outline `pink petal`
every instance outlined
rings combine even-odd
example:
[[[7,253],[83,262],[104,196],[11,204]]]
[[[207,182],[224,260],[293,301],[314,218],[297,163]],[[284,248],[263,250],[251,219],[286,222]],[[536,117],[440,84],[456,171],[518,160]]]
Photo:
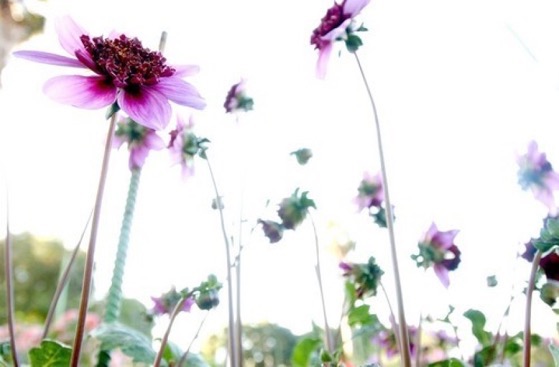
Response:
[[[116,88],[112,85],[105,82],[104,78],[92,76],[85,76],[72,75],[68,76],[60,76],[52,78],[46,82],[43,90],[49,97],[61,103],[68,104],[81,108],[90,109],[96,109],[108,106],[114,102],[116,98]]]
[[[175,70],[175,74],[174,72],[173,76],[178,77],[185,77],[194,75],[198,73],[199,71],[199,66],[195,65],[173,65],[172,66]]]
[[[143,144],[148,148],[152,150],[160,150],[164,148],[165,147],[165,143],[161,137],[155,133],[153,132],[154,133],[149,133],[144,137],[144,141]]]
[[[165,95],[170,100],[178,104],[201,110],[205,108],[206,103],[195,88],[192,85],[181,79],[176,77],[169,77],[167,78],[163,78],[152,88]]]
[[[332,50],[332,43],[330,43],[325,46],[319,50],[319,55],[317,63],[316,68],[317,77],[320,79],[324,79],[326,74],[327,66]]]
[[[337,27],[333,29],[329,32],[323,36],[322,35],[321,40],[327,41],[331,41],[331,42],[335,41],[339,38],[345,36],[346,31],[347,29],[350,25],[352,21],[352,19],[348,18],[350,19],[347,19],[341,24]]]
[[[435,273],[445,288],[449,288],[449,274],[448,269],[447,269],[443,266],[439,264],[435,264],[433,268],[435,272]]]
[[[437,227],[436,227],[435,223],[432,223],[425,235],[425,242],[431,242],[431,241],[438,231]]]
[[[80,50],[84,50],[84,46],[80,39],[81,35],[87,35],[88,33],[80,26],[69,16],[66,16],[56,19],[55,24],[55,28],[57,32],[61,46],[71,55],[74,55],[76,51]]]
[[[147,157],[149,153],[150,149],[144,146],[137,146],[139,147],[134,147],[130,152],[129,163],[129,167],[131,170],[141,168],[144,164]]]
[[[31,61],[47,64],[62,66],[75,67],[84,68],[83,64],[77,60],[68,57],[40,51],[29,51],[23,50],[21,51],[17,51],[13,53],[14,56],[25,59]]]
[[[166,97],[158,91],[151,88],[144,87],[137,93],[132,94],[125,91],[121,91],[118,96],[118,103],[122,110],[128,114],[134,121],[146,127],[156,130],[162,130],[168,125],[172,112],[171,107]]]
[[[345,0],[343,7],[344,9],[344,14],[349,15],[353,17],[360,13],[363,8],[367,5],[369,4],[370,0]]]

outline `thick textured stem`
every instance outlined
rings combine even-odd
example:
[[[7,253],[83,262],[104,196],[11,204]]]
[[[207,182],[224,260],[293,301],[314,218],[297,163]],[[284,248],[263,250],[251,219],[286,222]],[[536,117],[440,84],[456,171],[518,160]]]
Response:
[[[530,276],[527,287],[526,292],[525,320],[524,329],[523,342],[524,346],[523,355],[523,367],[530,367],[531,363],[531,317],[532,299],[536,276],[539,265],[540,260],[542,256],[542,252],[538,250],[535,255],[532,264]]]
[[[219,211],[220,223],[226,250],[226,255],[228,298],[228,333],[229,341],[228,346],[231,359],[231,367],[239,367],[239,361],[240,357],[238,354],[237,344],[241,341],[236,340],[237,334],[235,329],[234,306],[234,298],[232,272],[232,261],[230,244],[225,225],[222,203],[214,173],[206,153],[206,159],[215,194],[215,198],[218,210]]]
[[[13,263],[12,254],[12,238],[9,223],[9,207],[8,200],[6,200],[6,228],[5,251],[5,268],[6,290],[6,296],[7,318],[9,333],[10,344],[13,366],[15,367],[19,367],[19,362],[15,338],[15,323],[13,277],[13,271],[12,267]]]
[[[104,317],[104,322],[110,323],[116,321],[119,317],[122,299],[122,286],[127,256],[129,240],[136,200],[141,174],[141,168],[132,169],[130,180],[128,193],[120,231],[119,239],[111,283],[108,294]]]
[[[95,250],[103,198],[104,189],[109,166],[110,154],[112,147],[112,140],[116,123],[116,114],[113,114],[110,120],[106,141],[102,166],[99,181],[93,214],[90,238],[86,259],[82,286],[82,290],[75,336],[72,350],[71,363],[71,367],[78,367],[85,330],[85,324],[91,289],[91,285],[93,276]]]
[[[387,226],[389,235],[392,263],[394,273],[397,303],[398,309],[398,322],[400,333],[400,340],[399,347],[402,358],[402,365],[406,367],[410,367],[411,363],[409,339],[403,301],[402,289],[399,270],[394,230],[394,220],[389,193],[388,181],[383,149],[380,124],[375,103],[367,80],[358,56],[356,52],[354,52],[355,57],[364,83],[366,88],[373,111],[375,124],[381,169],[382,179],[384,191],[384,197],[386,206]]]

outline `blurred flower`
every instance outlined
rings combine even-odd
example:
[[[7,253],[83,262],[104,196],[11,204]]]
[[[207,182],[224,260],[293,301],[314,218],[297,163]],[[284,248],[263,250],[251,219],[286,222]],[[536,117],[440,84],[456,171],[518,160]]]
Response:
[[[559,282],[559,254],[555,251],[553,251],[548,254],[542,257],[539,264],[541,268],[544,272],[548,280]]]
[[[222,288],[222,284],[218,281],[214,274],[208,276],[207,280],[203,281],[199,286],[195,288],[195,301],[198,307],[202,310],[209,310],[219,305],[219,296],[218,291]]]
[[[372,343],[380,348],[380,350],[385,352],[388,359],[390,359],[398,355],[399,355],[399,348],[397,340],[395,335],[392,329],[386,329],[382,330],[372,338]],[[410,353],[412,357],[415,356],[416,351],[417,347],[414,341],[416,340],[418,329],[414,326],[408,326],[408,332],[410,344]]]
[[[297,150],[290,153],[290,154],[295,156],[299,165],[305,165],[310,159],[313,155],[311,150],[307,148],[302,148]]]
[[[384,193],[381,175],[377,174],[373,176],[369,173],[365,172],[362,180],[359,185],[358,190],[358,194],[355,200],[359,211],[372,208],[372,207],[381,208],[382,204],[384,200]]]
[[[536,199],[540,201],[547,206],[551,215],[555,215],[557,211],[557,207],[554,198],[553,191],[559,189],[559,175],[553,169],[551,164],[547,159],[545,153],[538,152],[538,145],[534,140],[529,143],[527,153],[517,158],[519,169],[518,173],[519,183],[524,190],[531,189]]]
[[[238,83],[233,85],[228,92],[225,100],[224,107],[227,113],[231,113],[239,111],[243,111],[247,112],[253,109],[253,99],[247,96],[246,91],[246,84],[245,80],[242,80]]]
[[[534,239],[531,239],[531,240],[524,244],[525,249],[523,253],[520,256],[529,262],[532,262],[537,251],[537,249],[534,245]]]
[[[187,125],[180,115],[177,119],[177,124],[175,129],[170,132],[170,141],[168,146],[171,156],[172,164],[180,164],[182,168],[182,174],[184,178],[188,178],[194,174],[194,157],[202,152],[204,148],[203,149],[202,144],[208,141],[205,139],[200,139],[192,132],[193,122],[192,117]]]
[[[379,286],[381,277],[384,273],[376,263],[376,259],[371,256],[367,263],[360,264],[356,263],[340,262],[339,265],[340,269],[343,270],[343,276],[348,278],[348,282],[352,283],[356,293],[350,296],[360,299],[366,296],[372,296],[376,295],[378,286]]]
[[[198,66],[169,66],[161,53],[144,48],[138,38],[130,38],[123,34],[113,37],[92,37],[68,16],[57,20],[56,28],[61,46],[73,57],[64,56],[40,51],[14,51],[15,56],[41,63],[85,69],[89,69],[96,74],[90,76],[78,75],[65,75],[52,78],[45,84],[44,91],[48,96],[60,102],[87,109],[96,109],[109,106],[116,102],[121,109],[135,121],[146,127],[158,130],[165,128],[169,122],[171,115],[170,101],[197,109],[204,109],[205,102],[194,87],[181,78],[198,73]]]
[[[266,237],[270,240],[270,243],[274,243],[278,242],[282,239],[283,235],[283,226],[279,223],[270,220],[266,220],[258,219],[258,223],[262,225],[262,228]]]
[[[173,288],[168,292],[163,294],[159,297],[151,297],[154,303],[152,313],[157,316],[167,314],[171,314],[178,303],[184,296],[187,291],[177,292],[175,288]],[[181,310],[185,312],[190,312],[192,305],[196,302],[192,296],[189,296],[184,303]]]
[[[333,47],[333,43],[339,40],[343,40],[346,44],[346,46],[350,52],[355,52],[362,43],[361,39],[354,32],[367,30],[362,27],[356,27],[354,23],[354,19],[369,2],[371,0],[343,0],[341,4],[336,3],[330,8],[322,19],[320,24],[312,33],[310,43],[316,47],[314,48],[319,50],[319,56],[317,64],[317,77],[324,78],[328,61]]]
[[[328,250],[339,260],[341,260],[345,258],[347,254],[355,248],[355,243],[350,237],[349,232],[340,225],[334,221],[330,221],[327,225],[327,231],[326,235],[329,240],[329,244],[327,246]]]
[[[132,170],[141,168],[144,164],[146,158],[151,150],[160,150],[165,147],[165,143],[157,134],[153,129],[147,128],[135,122],[129,118],[125,118],[124,120],[118,123],[113,142],[113,146],[119,148],[126,142],[128,145],[128,150],[130,151],[129,164],[129,168]]]
[[[283,199],[279,206],[280,206],[277,213],[282,221],[282,224],[285,229],[295,229],[306,218],[309,208],[316,208],[314,201],[307,197],[308,192],[304,192],[299,195],[299,189],[296,189],[290,197]]]
[[[454,243],[454,237],[458,234],[459,230],[443,231],[439,231],[434,223],[432,223],[423,240],[418,244],[419,250],[419,254],[410,256],[415,260],[418,267],[428,268],[432,266],[437,276],[445,287],[449,287],[449,279],[448,272],[456,269],[460,262],[460,251]]]

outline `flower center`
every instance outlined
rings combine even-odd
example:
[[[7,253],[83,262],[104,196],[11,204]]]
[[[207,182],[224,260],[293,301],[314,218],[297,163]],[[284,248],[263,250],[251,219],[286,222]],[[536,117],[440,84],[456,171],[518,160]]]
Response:
[[[335,3],[330,9],[328,9],[327,13],[321,20],[321,24],[313,32],[311,38],[311,45],[315,45],[315,49],[316,48],[320,49],[330,42],[322,39],[323,35],[324,36],[334,29],[341,25],[348,17],[343,12],[343,3],[339,4]]]
[[[123,35],[113,39],[98,37],[91,38],[87,35],[82,35],[80,39],[95,65],[94,66],[97,72],[102,75],[107,77],[116,87],[125,88],[129,91],[133,91],[144,85],[152,85],[157,83],[161,77],[167,77],[172,75],[176,71],[165,64],[166,59],[162,56],[160,52],[151,51],[143,47],[140,41],[136,38],[131,39]]]

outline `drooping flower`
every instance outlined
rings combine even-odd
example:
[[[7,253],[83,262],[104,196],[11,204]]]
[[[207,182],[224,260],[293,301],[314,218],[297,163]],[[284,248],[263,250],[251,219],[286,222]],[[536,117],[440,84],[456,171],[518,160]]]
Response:
[[[290,153],[290,155],[294,155],[299,165],[306,165],[310,159],[313,155],[312,150],[308,148],[301,148],[297,150]]]
[[[92,37],[70,17],[66,16],[57,20],[56,27],[60,44],[72,57],[64,56],[42,51],[14,51],[14,56],[41,63],[85,69],[89,69],[95,73],[89,76],[79,75],[65,75],[52,78],[45,83],[44,92],[50,97],[60,102],[87,109],[96,109],[110,106],[116,102],[121,109],[136,122],[146,127],[158,130],[165,128],[169,122],[172,113],[169,101],[197,109],[202,109],[206,106],[204,100],[193,86],[181,78],[198,73],[198,67],[190,65],[170,66],[160,52],[148,50],[137,38],[130,38],[123,34],[106,37],[102,36]]]
[[[113,142],[113,147],[120,148],[124,143],[128,143],[128,150],[130,151],[129,164],[130,170],[138,169],[142,167],[151,150],[162,150],[165,146],[164,142],[153,129],[147,128],[135,122],[129,118],[125,118],[124,120],[118,123]]]
[[[178,292],[174,287],[168,292],[163,294],[159,297],[150,297],[154,303],[152,310],[153,315],[159,316],[166,314],[170,315],[178,303],[183,297],[182,292]],[[192,305],[196,302],[193,296],[187,298],[182,307],[181,311],[190,312]]]
[[[180,164],[182,168],[182,172],[183,178],[188,178],[194,174],[194,157],[204,149],[201,145],[208,140],[204,139],[200,139],[193,133],[192,129],[194,124],[192,118],[190,119],[187,125],[181,116],[178,116],[176,128],[170,132],[170,141],[168,146],[171,156],[172,164]]]
[[[542,257],[539,264],[541,268],[545,274],[548,281],[552,281],[559,282],[559,254],[555,251],[553,251],[548,254]]]
[[[559,174],[554,171],[551,164],[547,159],[545,153],[539,152],[537,142],[531,141],[528,146],[527,153],[518,157],[517,160],[519,167],[518,175],[519,183],[524,190],[530,189],[533,193],[535,198],[547,206],[551,215],[557,214],[557,207],[553,193],[553,191],[559,189]]]
[[[308,192],[299,193],[299,189],[296,189],[290,197],[283,199],[279,206],[277,213],[281,220],[284,228],[293,230],[304,221],[308,212],[309,208],[316,208],[314,201],[308,198]]]
[[[372,208],[372,207],[381,208],[382,204],[384,200],[384,191],[382,181],[380,174],[372,175],[366,171],[362,180],[359,185],[358,190],[358,194],[355,200],[359,211]]]
[[[277,243],[282,239],[283,235],[283,227],[281,224],[271,220],[265,220],[259,219],[257,224],[261,224],[264,234],[269,239],[270,243]]]
[[[328,61],[333,48],[334,41],[342,40],[345,42],[347,47],[350,52],[355,52],[362,44],[361,40],[354,32],[366,30],[362,27],[356,27],[354,19],[371,0],[343,0],[341,4],[336,3],[330,8],[322,19],[320,24],[312,33],[310,42],[319,52],[316,70],[318,78],[324,78]]]
[[[353,299],[362,299],[366,296],[372,296],[376,295],[378,286],[379,286],[381,277],[384,273],[377,263],[375,258],[371,256],[367,263],[351,263],[343,261],[339,263],[339,268],[343,271],[343,275],[352,286],[355,292],[350,295]]]
[[[234,84],[230,89],[227,94],[224,106],[226,113],[233,113],[238,111],[242,111],[246,112],[252,110],[254,103],[252,98],[247,95],[246,90],[246,82],[243,78],[239,83]]]
[[[461,261],[460,256],[461,252],[454,243],[454,240],[459,231],[457,230],[443,231],[439,231],[433,222],[422,240],[418,243],[419,251],[418,255],[411,255],[412,259],[416,261],[417,266],[426,268],[433,267],[435,273],[445,287],[449,287],[449,271],[455,270]]]

